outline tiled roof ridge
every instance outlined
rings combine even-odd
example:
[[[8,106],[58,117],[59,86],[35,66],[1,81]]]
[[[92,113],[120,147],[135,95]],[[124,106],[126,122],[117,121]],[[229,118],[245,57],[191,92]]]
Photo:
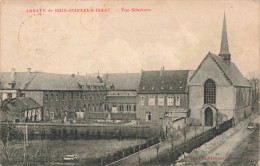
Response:
[[[221,72],[224,76],[227,81],[231,83],[231,86],[233,84],[231,80],[227,75],[220,65],[218,63],[214,58],[213,55],[215,56],[217,55],[211,54],[210,56],[211,58],[216,64],[221,71]]]

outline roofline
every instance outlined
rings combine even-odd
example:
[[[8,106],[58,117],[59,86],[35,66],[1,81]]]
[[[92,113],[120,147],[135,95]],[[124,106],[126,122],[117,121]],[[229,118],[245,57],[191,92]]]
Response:
[[[122,90],[118,89],[114,89],[114,90],[109,89],[109,90],[106,91],[137,91],[137,89],[135,90],[128,90],[124,89]]]
[[[233,86],[238,87],[249,88],[253,88],[250,86],[243,86],[235,85]]]
[[[96,92],[105,91],[107,90],[34,90],[24,89],[20,89],[18,90],[25,91],[77,91],[81,92],[83,91],[92,92]]]
[[[153,92],[137,92],[137,94],[188,94],[188,92],[167,92],[163,93]]]

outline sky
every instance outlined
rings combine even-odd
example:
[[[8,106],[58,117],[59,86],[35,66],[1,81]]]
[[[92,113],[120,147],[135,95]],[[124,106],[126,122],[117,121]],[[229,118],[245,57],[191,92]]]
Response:
[[[83,75],[87,73],[107,73],[141,72],[141,70],[159,70],[164,66],[165,70],[195,70],[209,51],[215,54],[219,54],[224,12],[225,10],[228,37],[231,59],[238,67],[245,77],[252,72],[259,71],[259,1],[249,0],[227,1],[215,0],[209,1],[174,0],[170,1],[146,0],[140,1],[136,0],[132,1],[109,0],[105,1],[67,1],[63,0],[51,1],[1,0],[1,41],[0,68],[1,72],[10,72],[12,67],[18,72],[22,72],[29,68],[35,71],[70,74],[78,72]],[[57,9],[88,9],[97,8],[110,9],[110,12],[99,13],[95,12],[54,12]],[[51,9],[53,12],[33,13],[26,9]],[[139,8],[150,9],[150,12],[131,12],[131,8]],[[122,12],[121,8],[130,9],[130,12]]]

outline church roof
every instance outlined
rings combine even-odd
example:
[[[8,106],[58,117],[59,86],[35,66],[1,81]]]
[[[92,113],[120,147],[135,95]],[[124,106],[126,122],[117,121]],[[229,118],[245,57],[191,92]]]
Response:
[[[139,83],[138,93],[182,93],[187,92],[187,82],[190,70],[158,70],[156,71],[143,71],[141,76],[140,85]]]
[[[195,76],[197,72],[200,68],[203,63],[204,63],[205,59],[209,58],[213,58],[212,59],[223,73],[225,77],[232,85],[246,87],[251,87],[249,83],[239,70],[236,65],[232,62],[231,61],[227,62],[220,56],[218,56],[214,54],[209,52],[208,54],[201,63],[197,69],[191,77],[190,82],[194,76]]]
[[[141,73],[107,73],[102,76],[103,82],[108,86],[114,85],[114,90],[137,90],[139,83],[141,75]]]

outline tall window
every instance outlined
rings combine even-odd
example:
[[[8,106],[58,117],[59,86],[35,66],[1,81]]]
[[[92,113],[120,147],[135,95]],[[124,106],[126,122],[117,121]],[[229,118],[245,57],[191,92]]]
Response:
[[[73,100],[73,94],[74,93],[70,92],[70,100]]]
[[[151,121],[151,112],[146,112],[146,121]]]
[[[176,104],[175,102],[176,106],[180,106],[180,97],[178,95],[176,98]]]
[[[62,96],[62,101],[66,100],[65,99],[65,95],[63,91]]]
[[[83,97],[83,96],[82,92],[79,93],[80,99],[81,101]]]
[[[159,106],[163,106],[164,104],[164,96],[159,96],[158,99],[158,104]]]
[[[7,95],[7,99],[12,99],[12,93],[8,93]]]
[[[143,96],[141,96],[141,105],[144,105],[145,99],[145,97]]]
[[[56,94],[56,101],[59,101],[59,96],[60,95]]]
[[[173,96],[169,96],[168,98],[167,96],[167,105],[169,106],[173,106]]]
[[[216,103],[216,86],[214,81],[210,79],[206,81],[204,87],[204,104],[209,104],[207,103],[214,104]]]
[[[49,100],[53,101],[53,94],[51,94],[51,99]]]
[[[48,94],[45,94],[45,101],[48,101]]]
[[[120,111],[124,111],[124,106],[122,105],[120,105]]]
[[[155,97],[154,96],[150,96],[149,98],[149,102],[148,105],[155,105]]]

